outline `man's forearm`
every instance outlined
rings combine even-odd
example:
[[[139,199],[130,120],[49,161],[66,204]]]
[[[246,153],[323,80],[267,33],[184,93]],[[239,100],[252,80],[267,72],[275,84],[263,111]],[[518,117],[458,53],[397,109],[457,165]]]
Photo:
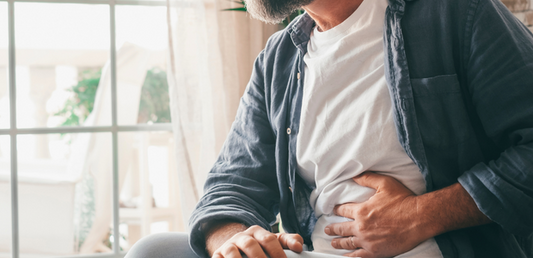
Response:
[[[491,220],[480,211],[472,198],[464,188],[458,182],[448,187],[432,192],[427,193],[416,197],[416,213],[421,223],[421,227],[427,229],[426,234],[431,237],[447,232],[459,229],[491,223]]]
[[[397,180],[388,176],[376,174],[371,172],[367,172],[353,179],[359,185],[376,189],[376,193],[367,201],[360,203],[348,203],[336,206],[334,211],[336,215],[353,219],[353,221],[330,224],[325,229],[325,233],[332,236],[339,236],[332,241],[333,248],[355,250],[349,255],[359,257],[392,257],[410,250],[424,241],[440,234],[458,229],[486,224],[491,222],[477,207],[475,202],[464,188],[458,183],[436,191],[417,196]]]
[[[209,255],[212,256],[214,252],[228,240],[236,234],[244,231],[248,228],[243,224],[231,221],[219,221],[212,225],[207,229],[206,236],[206,249]]]

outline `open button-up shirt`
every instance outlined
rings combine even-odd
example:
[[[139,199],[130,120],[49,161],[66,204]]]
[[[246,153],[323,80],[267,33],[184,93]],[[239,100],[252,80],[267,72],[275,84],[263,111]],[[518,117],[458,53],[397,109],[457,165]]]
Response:
[[[435,237],[444,257],[527,257],[520,245],[533,239],[533,35],[497,0],[456,0],[438,1],[416,0],[389,0],[384,28],[385,74],[390,92],[398,139],[409,156],[417,165],[425,178],[428,192],[459,182],[473,198],[481,211],[496,223],[449,232]],[[303,60],[314,21],[305,13],[294,21],[284,30],[274,34],[256,60],[252,76],[241,102],[235,121],[220,155],[209,174],[205,186],[205,194],[190,219],[190,244],[196,252],[205,254],[204,230],[211,221],[230,219],[248,225],[259,225],[269,230],[279,211],[285,231],[301,234],[307,244],[312,244],[310,238],[316,219],[308,199],[311,190],[296,172],[296,141],[298,133],[303,89],[304,65]],[[351,67],[338,67],[349,73]]]

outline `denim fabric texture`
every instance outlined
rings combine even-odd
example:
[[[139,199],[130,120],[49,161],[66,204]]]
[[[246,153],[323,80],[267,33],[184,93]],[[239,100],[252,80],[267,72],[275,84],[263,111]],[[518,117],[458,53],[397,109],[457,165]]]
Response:
[[[399,142],[421,171],[426,181],[427,191],[434,191],[458,182],[469,192],[482,212],[496,223],[453,231],[435,237],[444,257],[528,257],[521,245],[525,239],[530,239],[533,232],[533,34],[514,17],[499,0],[389,0],[384,27],[385,74],[389,88]],[[308,245],[312,245],[310,238],[316,219],[308,200],[311,190],[296,172],[296,139],[298,134],[303,87],[304,67],[303,59],[314,21],[306,13],[295,20],[284,30],[274,34],[256,60],[252,76],[241,102],[236,118],[219,158],[208,176],[203,196],[190,220],[191,247],[198,253],[205,253],[204,228],[210,222],[227,218],[248,225],[259,225],[269,230],[279,211],[285,231],[301,234]],[[349,73],[351,67],[338,67]]]

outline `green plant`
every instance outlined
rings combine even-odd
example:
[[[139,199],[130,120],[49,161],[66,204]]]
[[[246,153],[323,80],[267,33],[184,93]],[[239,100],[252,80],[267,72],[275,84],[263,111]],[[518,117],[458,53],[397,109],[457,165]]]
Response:
[[[64,107],[53,115],[56,116],[64,117],[65,119],[61,126],[76,126],[82,124],[84,121],[94,108],[94,101],[100,78],[101,70],[85,70],[80,73],[80,80],[77,85],[74,86],[68,90],[74,94],[65,102]]]
[[[223,11],[242,11],[247,12],[246,5],[244,1],[231,1],[238,4],[242,6],[241,7],[233,8],[223,9]]]
[[[285,28],[294,18],[304,13],[304,11],[300,9],[298,10],[297,10],[291,14],[281,22]],[[245,2],[241,0],[242,1],[231,1],[240,5],[242,5],[241,6],[234,8],[223,9],[223,11],[242,11],[247,12],[247,10]]]
[[[168,85],[166,73],[160,69],[155,68],[148,71],[142,87],[138,119],[138,123],[169,123],[171,120],[170,113]]]
[[[141,89],[141,97],[139,105],[138,123],[167,123],[171,121],[170,114],[168,86],[165,72],[158,68],[154,68],[146,72],[146,77]],[[94,107],[95,98],[100,79],[101,71],[88,70],[80,72],[80,81],[74,86],[67,90],[73,93],[71,97],[67,99],[62,109],[52,115],[62,117],[65,121],[60,125],[65,126],[76,126],[81,125],[92,111]]]

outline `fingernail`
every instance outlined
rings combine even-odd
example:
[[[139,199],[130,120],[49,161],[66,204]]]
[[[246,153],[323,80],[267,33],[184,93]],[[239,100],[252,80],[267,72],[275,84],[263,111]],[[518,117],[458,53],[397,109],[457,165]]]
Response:
[[[328,227],[327,226],[324,230],[326,234],[330,235],[331,233],[331,229]]]

